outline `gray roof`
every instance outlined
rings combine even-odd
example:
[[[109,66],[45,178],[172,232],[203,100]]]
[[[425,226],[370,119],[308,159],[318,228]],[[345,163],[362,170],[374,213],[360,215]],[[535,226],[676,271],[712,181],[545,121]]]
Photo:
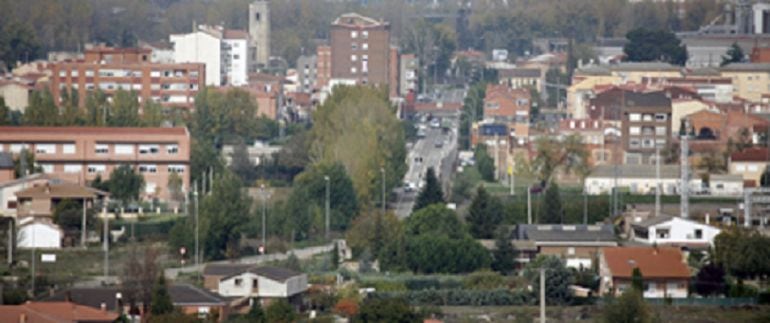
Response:
[[[668,215],[658,215],[660,216],[648,218],[642,221],[634,223],[632,223],[633,226],[649,228],[648,227],[654,226],[671,220],[675,217]]]
[[[520,240],[532,240],[538,242],[617,242],[614,232],[614,228],[611,224],[595,225],[568,225],[552,224],[550,225],[518,225],[514,238]]]
[[[624,164],[620,165],[617,165],[617,176],[621,178],[656,178],[656,169],[655,165],[645,165],[647,164],[637,165]],[[615,178],[616,165],[597,165],[592,172],[587,178]],[[661,165],[660,168],[661,178],[680,178],[680,165]]]
[[[0,152],[0,169],[13,169],[14,167],[14,162],[11,153],[5,152]]]
[[[293,277],[303,275],[303,273],[286,268],[278,267],[258,267],[250,269],[248,271],[261,276],[266,277],[276,281],[285,281]]]
[[[189,284],[175,284],[170,286],[168,290],[171,298],[175,306],[186,305],[191,305],[195,304],[199,305],[204,304],[219,305],[223,305],[227,302],[223,298],[213,293]]]
[[[536,78],[541,77],[541,70],[536,68],[515,68],[511,69],[503,69],[499,71],[500,77],[502,78],[521,77]]]
[[[759,71],[770,72],[770,63],[733,63],[720,68],[724,71]]]
[[[220,276],[228,276],[244,272],[255,265],[251,264],[209,264],[204,267],[203,275]]]

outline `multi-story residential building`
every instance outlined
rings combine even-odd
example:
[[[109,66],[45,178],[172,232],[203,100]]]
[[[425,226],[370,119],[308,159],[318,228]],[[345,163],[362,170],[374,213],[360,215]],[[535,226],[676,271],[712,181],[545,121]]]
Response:
[[[487,87],[484,102],[484,118],[507,123],[509,126],[511,134],[518,140],[528,141],[529,136],[529,127],[531,102],[531,95],[528,89],[512,89],[504,85],[497,85],[489,84]]]
[[[633,233],[632,237],[634,241],[648,245],[684,247],[704,250],[714,245],[714,238],[722,231],[715,227],[688,219],[666,215],[659,216],[632,223]]]
[[[144,176],[145,184],[142,196],[146,198],[159,198],[167,201],[170,196],[168,185],[170,174],[175,173],[181,177],[183,191],[189,188],[190,168],[190,135],[186,128],[117,128],[95,127],[0,127],[0,150],[17,154],[26,149],[35,154],[36,163],[42,168],[43,173],[65,180],[83,184],[93,180],[98,176],[106,180],[112,171],[122,165],[130,165],[140,174]]]
[[[562,119],[559,125],[559,136],[579,135],[589,152],[591,164],[595,166],[608,163],[617,164],[622,163],[622,151],[619,146],[621,135],[620,126],[620,122],[608,120],[576,119]]]
[[[249,47],[250,41],[249,34],[241,30],[231,30],[218,26],[199,25],[193,33],[170,35],[170,41],[174,47],[174,60],[178,63],[203,63],[206,67],[206,73],[205,84],[215,86],[228,85],[239,86],[247,84],[250,64],[250,56]]]
[[[318,74],[318,55],[302,55],[297,60],[296,67],[298,86],[297,91],[305,93],[312,93],[316,89]]]
[[[137,93],[141,102],[152,101],[157,102],[167,107],[191,108],[194,104],[194,97],[202,86],[206,75],[203,64],[193,63],[186,63],[166,64],[150,62],[150,49],[97,47],[86,50],[85,56],[82,61],[65,61],[51,64],[52,75],[50,83],[51,91],[55,98],[59,98],[62,90],[77,91],[80,99],[80,104],[84,105],[88,93],[99,90],[109,97],[118,90],[133,91]]]
[[[763,95],[770,93],[770,64],[766,63],[733,63],[720,68],[722,77],[731,78],[734,86],[733,95],[747,100],[751,102],[761,102]]]
[[[400,96],[405,97],[410,91],[415,93],[418,89],[419,75],[419,59],[413,54],[403,54],[400,56],[399,87],[399,92]]]
[[[499,70],[499,82],[508,86],[513,89],[535,89],[541,93],[544,93],[545,74],[538,68],[512,68],[510,69],[503,69]]]
[[[668,144],[671,137],[671,100],[663,91],[647,93],[628,92],[623,96],[622,134],[625,156],[624,161],[628,164],[638,164],[654,162],[656,147],[664,147]]]
[[[332,24],[330,33],[331,37],[331,78],[349,81],[359,84],[389,85],[391,76],[390,23],[380,21],[354,13],[347,13],[337,18]]]
[[[331,55],[331,47],[327,45],[321,45],[317,47],[317,62],[316,71],[317,75],[316,80],[316,89],[322,89],[327,87],[330,81],[332,76],[331,67],[332,62]]]

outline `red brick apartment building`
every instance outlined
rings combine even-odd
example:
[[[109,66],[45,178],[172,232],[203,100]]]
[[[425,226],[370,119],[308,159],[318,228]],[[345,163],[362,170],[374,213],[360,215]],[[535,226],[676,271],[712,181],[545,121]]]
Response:
[[[36,161],[44,172],[58,178],[78,183],[85,183],[93,180],[99,175],[106,180],[112,171],[122,165],[131,165],[136,171],[144,176],[145,187],[142,195],[146,198],[156,197],[162,200],[169,199],[168,180],[170,173],[176,173],[183,179],[183,189],[189,188],[190,170],[190,134],[186,128],[117,128],[95,127],[0,127],[0,152],[20,153],[24,149],[34,153]]]
[[[390,60],[391,53],[390,44],[390,27],[389,23],[377,20],[354,13],[348,13],[338,17],[331,25],[331,78],[353,80],[360,84],[388,85],[391,79]]]
[[[97,47],[86,50],[83,60],[58,62],[52,64],[51,90],[55,98],[59,98],[62,89],[72,89],[78,91],[81,105],[83,105],[88,92],[99,89],[109,96],[119,89],[136,92],[142,102],[152,100],[168,107],[192,108],[194,104],[194,98],[200,88],[204,87],[205,77],[205,65],[200,63],[185,63],[175,64],[151,62],[151,50],[143,48],[124,48]]]

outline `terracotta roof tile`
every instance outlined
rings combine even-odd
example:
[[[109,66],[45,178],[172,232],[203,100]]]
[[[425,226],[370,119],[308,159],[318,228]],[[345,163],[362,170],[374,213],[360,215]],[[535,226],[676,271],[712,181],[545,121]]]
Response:
[[[29,302],[21,305],[4,305],[0,306],[0,322],[19,322],[22,315],[26,316],[26,323],[32,323],[67,322],[111,322],[118,318],[118,313],[112,313],[68,302]]]
[[[770,156],[767,154],[769,153],[767,148],[759,147],[750,147],[752,148],[747,148],[742,151],[733,152],[731,156],[731,161],[736,162],[763,162],[770,161]]]
[[[677,248],[663,247],[610,247],[602,249],[603,256],[610,271],[612,277],[628,278],[632,277],[633,268],[638,267],[644,278],[688,278],[692,275],[684,261],[681,251]]]
[[[109,193],[88,187],[69,183],[62,183],[58,184],[48,184],[36,186],[20,191],[15,193],[17,197],[22,198],[92,198],[96,196],[102,196],[109,195]]]
[[[28,126],[1,126],[0,133],[31,133],[38,134],[42,133],[67,134],[91,134],[95,135],[102,134],[116,134],[135,135],[139,134],[144,135],[150,134],[163,135],[185,135],[187,132],[186,128],[180,127],[172,127],[168,128],[156,127],[50,127]]]

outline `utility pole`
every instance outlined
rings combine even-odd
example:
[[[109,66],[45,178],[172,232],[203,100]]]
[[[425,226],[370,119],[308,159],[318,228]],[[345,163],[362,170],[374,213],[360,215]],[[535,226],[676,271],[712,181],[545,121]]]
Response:
[[[267,199],[269,199],[270,195],[266,188],[264,184],[260,184],[260,196],[262,200],[262,246],[263,250],[266,250],[266,213]]]
[[[681,166],[680,190],[681,195],[680,202],[680,214],[682,218],[689,218],[689,166],[688,162],[689,150],[689,145],[688,141],[689,137],[689,120],[685,118],[683,124],[684,128],[681,132],[680,164]]]
[[[7,258],[7,262],[10,266],[13,262],[14,240],[15,224],[15,219],[9,217],[8,222],[8,243]]]
[[[104,258],[104,269],[103,267],[105,282],[109,273],[109,236],[110,238],[109,231],[109,220],[105,212],[103,215],[103,229],[104,231],[103,236],[104,242],[103,240]]]
[[[660,169],[660,146],[656,144],[656,178],[655,201],[655,217],[660,216],[661,208],[661,189],[660,176],[661,178]]]
[[[86,224],[87,218],[86,219],[87,211],[87,200],[84,196],[82,203],[82,211],[81,232],[81,247],[86,248],[86,230],[87,222]]]
[[[329,240],[330,224],[330,177],[328,176],[324,176],[325,183],[326,185],[325,218],[325,238]]]
[[[384,215],[386,211],[386,185],[385,168],[381,166],[380,170],[382,174],[382,214]]]
[[[200,259],[199,258],[199,199],[198,182],[196,179],[194,186],[193,195],[195,206],[194,204],[195,210],[195,243],[194,247],[195,255],[195,261],[196,269],[199,264]]]
[[[532,189],[531,185],[528,185],[527,188],[527,214],[528,224],[532,225],[532,221],[531,202],[531,189]]]
[[[545,268],[541,267],[540,270],[540,321],[541,323],[545,323],[546,321],[546,310],[545,287]]]
[[[587,204],[587,193],[584,185],[583,194],[583,223],[584,225],[587,224],[587,218],[588,220],[587,213],[587,209],[588,211]]]
[[[494,148],[495,154],[494,158],[495,166],[495,172],[494,176],[495,180],[499,180],[500,178],[499,170],[500,166],[499,161],[499,141],[498,136],[499,135],[495,134],[495,144]]]
[[[32,261],[31,268],[31,282],[32,292],[33,300],[35,295],[36,273],[36,252],[35,231],[37,230],[32,230],[32,238],[31,263]]]

